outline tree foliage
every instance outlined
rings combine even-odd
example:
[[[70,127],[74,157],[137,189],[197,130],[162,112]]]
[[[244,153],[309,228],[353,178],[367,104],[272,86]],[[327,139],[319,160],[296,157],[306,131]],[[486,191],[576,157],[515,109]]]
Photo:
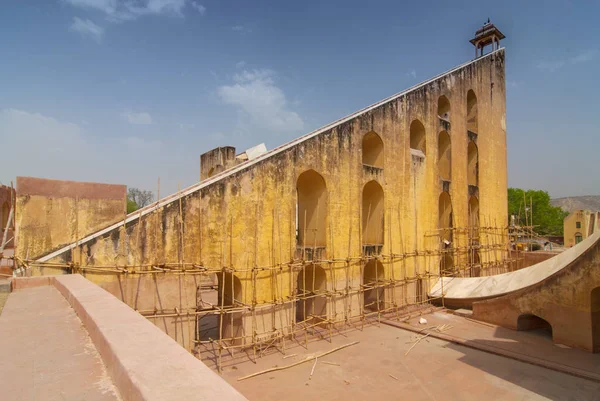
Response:
[[[524,225],[527,223],[531,224],[530,218],[533,217],[534,231],[542,235],[563,235],[563,220],[568,214],[559,207],[555,207],[550,204],[550,197],[547,191],[539,190],[525,190],[518,188],[508,188],[508,215],[515,215],[515,224]],[[533,212],[529,211],[532,206]],[[528,217],[526,218],[526,211]]]
[[[154,197],[152,192],[147,190],[141,190],[137,188],[128,188],[127,197],[127,213],[130,213],[140,208],[142,208],[150,204],[154,201]]]

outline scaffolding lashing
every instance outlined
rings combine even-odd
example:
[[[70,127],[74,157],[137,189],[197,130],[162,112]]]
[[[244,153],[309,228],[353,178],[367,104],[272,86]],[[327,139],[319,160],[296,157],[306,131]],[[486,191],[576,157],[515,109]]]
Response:
[[[429,299],[427,293],[440,277],[463,277],[504,273],[513,268],[510,241],[516,234],[507,227],[493,227],[487,220],[483,227],[447,227],[425,233],[427,249],[407,252],[400,228],[400,253],[394,253],[392,247],[375,247],[376,251],[361,246],[361,254],[332,258],[317,258],[316,246],[299,252],[301,259],[261,266],[219,267],[186,261],[182,251],[175,263],[146,263],[134,265],[83,265],[79,262],[41,262],[18,259],[19,266],[29,268],[72,269],[85,275],[115,275],[133,278],[135,293],[122,299],[141,314],[158,325],[161,320],[167,332],[200,358],[214,360],[217,368],[222,370],[224,357],[234,358],[237,351],[252,349],[250,360],[255,360],[270,348],[285,353],[287,340],[307,346],[310,337],[332,338],[334,331],[357,324],[361,327],[384,318],[399,319],[412,308],[434,302],[443,305],[444,290],[440,299]],[[145,277],[153,279],[159,305],[153,309],[138,309],[140,288]],[[178,300],[170,305],[163,304],[159,280],[171,276],[179,278]],[[269,281],[270,293],[265,300],[257,292],[259,277]],[[195,305],[189,304],[188,287],[192,281],[196,287]],[[406,269],[419,259],[421,270]],[[172,319],[174,332],[168,332],[166,319]],[[387,235],[391,245],[393,231],[390,223]],[[243,294],[242,282],[250,288],[251,293]]]

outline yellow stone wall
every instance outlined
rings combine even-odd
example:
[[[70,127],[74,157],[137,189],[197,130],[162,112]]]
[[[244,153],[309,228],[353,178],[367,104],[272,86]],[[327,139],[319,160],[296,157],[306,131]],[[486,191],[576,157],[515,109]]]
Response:
[[[576,235],[581,234],[582,240],[586,238],[597,230],[598,230],[597,213],[587,210],[575,210],[568,215],[564,220],[564,246],[571,247],[576,245]],[[577,227],[577,223],[580,223],[580,228]]]
[[[26,177],[17,177],[16,200],[16,255],[22,259],[36,259],[53,250],[76,241],[124,218],[126,202],[126,185],[116,185],[55,180]]]
[[[438,174],[438,134],[447,129],[451,142],[451,182],[449,186],[453,227],[468,227],[469,187],[467,183],[467,91],[473,90],[477,98],[478,122],[477,142],[478,156],[480,226],[507,227],[507,196],[505,66],[503,48],[397,96],[290,147],[233,174],[221,173],[199,189],[151,213],[81,245],[80,251],[58,256],[54,261],[81,260],[84,266],[158,265],[185,262],[216,269],[233,269],[242,283],[242,300],[246,305],[268,303],[276,299],[286,299],[294,293],[298,271],[287,267],[276,271],[255,269],[256,279],[250,269],[289,263],[301,256],[296,243],[296,182],[301,173],[313,169],[323,177],[327,186],[328,204],[326,230],[326,246],[319,258],[330,261],[349,260],[328,269],[328,289],[346,288],[346,274],[350,275],[349,286],[359,288],[361,280],[363,250],[361,245],[362,191],[367,181],[376,180],[384,189],[384,242],[381,255],[408,254],[401,260],[382,259],[386,279],[407,280],[406,288],[385,296],[388,302],[399,305],[413,303],[421,284],[426,292],[439,273],[438,199],[444,188]],[[362,165],[362,140],[368,132],[377,132],[384,144],[383,170]],[[118,283],[115,275],[89,272],[88,277],[130,300],[134,296],[136,275],[125,277]],[[360,310],[360,295],[351,294],[346,297],[332,297],[327,314],[335,321]],[[409,148],[411,123],[418,119],[426,129],[426,149],[424,161],[413,157]],[[258,310],[254,330],[261,332],[293,320],[288,306],[280,306],[281,317]],[[507,255],[501,250],[481,250],[480,260],[484,265],[504,261]],[[450,103],[449,124],[437,118],[438,98],[445,95]],[[505,244],[507,239],[502,236],[479,235],[481,244]],[[454,242],[459,247],[466,247],[469,234],[464,230],[454,235]],[[465,264],[468,256],[465,250],[454,264]],[[176,300],[177,288],[167,289]],[[175,307],[162,300],[162,307]]]

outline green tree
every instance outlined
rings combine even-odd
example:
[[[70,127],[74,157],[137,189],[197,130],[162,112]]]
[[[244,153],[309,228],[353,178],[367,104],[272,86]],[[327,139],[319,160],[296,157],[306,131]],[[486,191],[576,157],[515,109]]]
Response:
[[[509,215],[515,215],[515,223],[520,225],[531,224],[530,218],[533,217],[534,231],[542,235],[563,235],[563,220],[568,214],[559,207],[555,207],[550,204],[550,197],[547,191],[539,190],[525,190],[518,188],[508,188],[508,211]],[[533,212],[529,211],[532,206]],[[528,217],[525,219],[526,211]]]
[[[128,198],[127,201],[127,214],[131,213],[139,209],[139,207],[136,202]]]
[[[137,188],[128,188],[127,195],[127,213],[133,212],[152,203],[154,198],[152,192],[145,190],[141,190]]]

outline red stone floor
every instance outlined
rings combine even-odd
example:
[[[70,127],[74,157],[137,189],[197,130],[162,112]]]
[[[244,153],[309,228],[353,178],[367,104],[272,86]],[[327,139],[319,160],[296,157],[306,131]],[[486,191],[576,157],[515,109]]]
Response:
[[[429,337],[421,341],[406,355],[405,354],[419,335],[405,330],[380,324],[366,326],[363,330],[353,329],[334,336],[332,340],[309,341],[308,350],[297,343],[292,348],[287,341],[286,355],[298,355],[284,359],[282,353],[272,350],[253,364],[245,354],[237,353],[234,359],[225,357],[223,377],[250,400],[345,400],[537,400],[600,400],[600,383]],[[481,341],[517,343],[516,347],[524,350],[533,348],[537,352],[546,353],[552,348],[550,358],[596,370],[600,361],[600,355],[588,354],[582,351],[561,348],[551,344],[548,339],[538,333],[508,332],[488,325],[484,325],[442,312],[424,316],[428,321],[427,327],[438,324],[453,325],[446,333],[473,337]],[[239,377],[276,366],[288,365],[307,356],[323,352],[354,341],[361,341],[358,345],[346,348],[321,358],[317,361],[313,377],[309,379],[314,360],[292,368],[238,381]],[[206,363],[214,368],[214,360],[209,358]],[[340,366],[322,363],[326,361]]]
[[[53,286],[46,286],[21,290],[10,294],[0,317],[0,400],[21,401],[89,401],[111,401],[120,400],[117,390],[108,376],[104,364],[81,322],[73,310],[61,294]]]
[[[555,364],[565,368],[573,368],[597,374],[600,378],[600,354],[593,354],[583,350],[571,348],[561,345],[554,344],[550,332],[544,329],[531,331],[516,331],[458,316],[442,311],[425,316],[428,322],[425,326],[418,323],[419,318],[410,319],[407,323],[417,328],[428,327],[438,325],[449,324],[453,328],[443,333],[465,340],[469,343],[474,345],[481,344],[504,350],[511,351]]]

